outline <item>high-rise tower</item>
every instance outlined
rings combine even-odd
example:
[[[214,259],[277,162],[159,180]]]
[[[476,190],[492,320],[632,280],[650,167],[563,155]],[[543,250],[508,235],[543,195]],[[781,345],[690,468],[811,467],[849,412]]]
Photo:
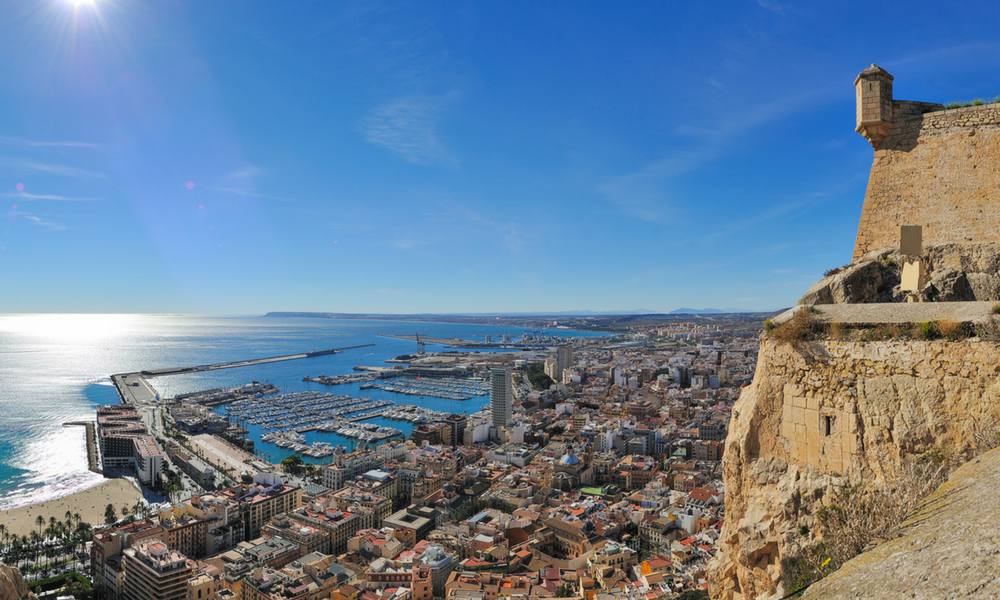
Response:
[[[511,372],[509,368],[492,368],[491,373],[491,392],[490,397],[492,422],[495,427],[509,427],[512,422],[512,401],[513,397],[511,381]]]
[[[560,383],[563,379],[563,372],[572,366],[572,345],[564,345],[558,346],[556,350],[556,381]]]

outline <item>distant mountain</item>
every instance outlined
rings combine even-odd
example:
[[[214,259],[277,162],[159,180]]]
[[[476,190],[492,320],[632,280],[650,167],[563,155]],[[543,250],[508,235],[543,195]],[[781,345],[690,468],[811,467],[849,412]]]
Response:
[[[508,312],[486,313],[426,313],[404,314],[375,314],[353,313],[297,312],[268,312],[263,316],[270,317],[314,317],[337,318],[386,317],[418,317],[422,318],[437,317],[544,317],[548,318],[557,317],[577,317],[663,314],[658,311],[642,309],[627,311],[594,311],[590,310],[543,312]]]
[[[666,314],[675,315],[689,315],[712,314],[723,314],[746,313],[768,312],[770,311],[765,311],[742,309],[727,308],[727,309],[706,308],[702,309],[683,308],[679,308]]]

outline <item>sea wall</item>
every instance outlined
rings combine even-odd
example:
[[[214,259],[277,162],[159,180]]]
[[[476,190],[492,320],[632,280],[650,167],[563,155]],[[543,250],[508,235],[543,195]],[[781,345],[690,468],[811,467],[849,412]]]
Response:
[[[923,225],[923,243],[934,245],[953,243],[1000,243],[1000,196],[1000,105],[985,105],[915,114],[917,103],[896,101],[891,130],[876,148],[858,230],[853,257],[855,262],[870,251],[899,246],[900,225]]]
[[[773,596],[786,590],[787,567],[807,542],[799,528],[817,529],[816,511],[831,500],[835,487],[858,480],[877,481],[899,468],[906,459],[934,449],[959,458],[970,453],[976,424],[988,416],[1000,416],[1000,345],[979,341],[888,341],[872,342],[824,341],[789,343],[763,337],[755,377],[734,406],[723,462],[723,474],[726,490],[726,518],[719,543],[719,551],[710,568],[711,598],[730,600]]]

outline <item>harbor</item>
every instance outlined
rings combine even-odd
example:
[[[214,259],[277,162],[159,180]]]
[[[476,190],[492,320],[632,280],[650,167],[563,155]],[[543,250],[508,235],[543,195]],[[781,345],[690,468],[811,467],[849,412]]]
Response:
[[[392,383],[377,383],[373,382],[362,385],[360,389],[374,389],[414,396],[429,396],[461,401],[469,400],[475,396],[486,396],[489,392],[488,382],[483,379],[437,378],[426,377],[422,379],[418,376],[402,378]]]
[[[403,421],[416,424],[424,424],[438,421],[442,421],[450,415],[450,413],[435,410],[413,405],[402,405],[392,409],[387,409],[382,412],[382,416],[387,419],[399,421]]]
[[[378,400],[310,391],[304,391],[261,397],[246,398],[229,404],[226,408],[227,417],[233,422],[240,425],[254,425],[264,432],[260,440],[316,459],[335,453],[335,446],[322,442],[316,442],[311,445],[306,444],[302,434],[315,431],[330,433],[367,442],[374,443],[402,435],[400,429],[359,422],[385,414],[384,409],[395,404],[388,400]]]
[[[364,383],[400,376],[395,370],[383,370],[378,372],[372,371],[332,376],[320,375],[316,377],[304,376],[303,382],[311,382],[329,386],[341,385],[355,383]]]
[[[179,401],[193,402],[207,406],[216,406],[254,397],[259,397],[280,392],[278,388],[270,384],[264,384],[254,381],[239,387],[225,390],[216,388],[208,390],[177,395],[173,399]]]

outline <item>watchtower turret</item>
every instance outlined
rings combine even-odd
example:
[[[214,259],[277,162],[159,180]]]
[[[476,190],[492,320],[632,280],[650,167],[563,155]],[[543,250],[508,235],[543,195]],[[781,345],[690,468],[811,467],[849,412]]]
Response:
[[[881,141],[891,130],[893,126],[893,95],[892,88],[893,76],[883,69],[873,64],[858,75],[854,83],[856,88],[857,132],[862,134],[876,150]]]

